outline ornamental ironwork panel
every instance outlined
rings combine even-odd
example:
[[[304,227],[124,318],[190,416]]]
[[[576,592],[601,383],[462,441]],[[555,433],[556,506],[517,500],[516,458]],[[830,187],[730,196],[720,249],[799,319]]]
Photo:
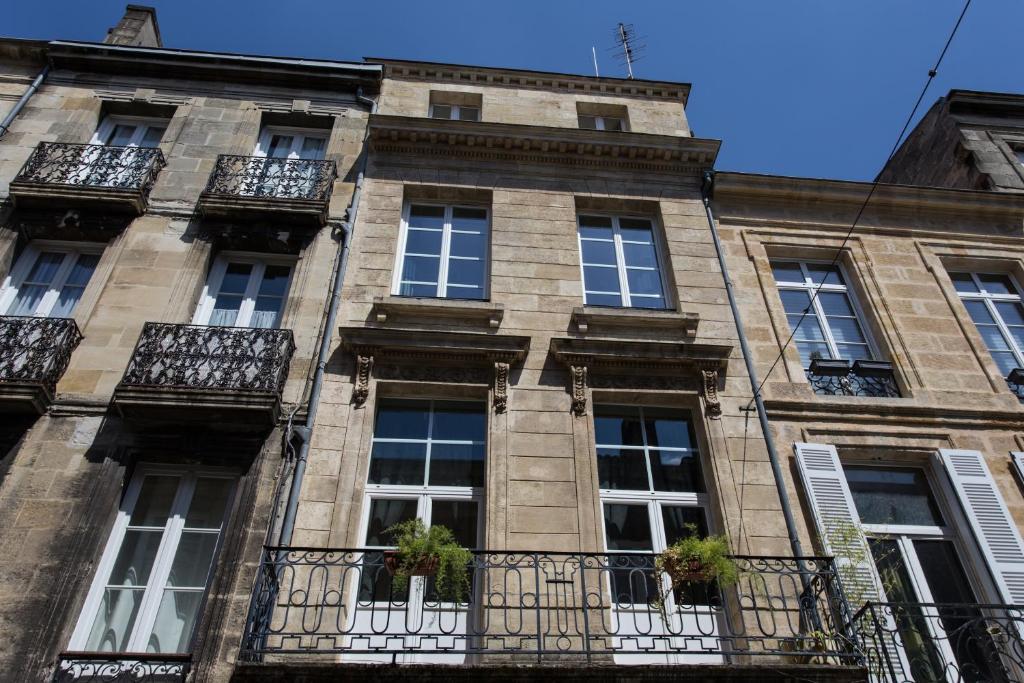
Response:
[[[137,190],[144,194],[148,193],[165,161],[161,151],[157,148],[129,147],[42,142],[37,147],[16,178],[14,182]]]
[[[1005,379],[1009,388],[1020,401],[1024,402],[1024,372],[1020,369],[1014,369]]]
[[[335,161],[220,155],[204,193],[219,195],[262,198],[299,199],[327,202],[337,175]]]
[[[291,330],[189,325],[147,322],[143,329],[121,383],[123,386],[196,389],[220,389],[279,394],[283,386],[294,347],[293,336]]]
[[[74,320],[65,318],[51,318],[0,316],[0,382],[32,382],[41,384],[52,391],[67,368],[72,353],[83,338]]]
[[[265,547],[243,636],[241,657],[256,662],[271,654],[276,662],[293,655],[302,659],[320,655],[354,661],[460,663],[470,654],[478,659],[519,655],[533,662],[565,661],[565,657],[614,659],[617,663],[651,663],[651,658],[668,657],[670,662],[725,663],[734,655],[744,660],[856,665],[862,657],[848,630],[850,615],[832,559],[819,557],[734,557],[740,579],[732,586],[703,581],[672,587],[667,576],[655,571],[655,555],[647,553],[570,553],[475,551],[469,569],[469,583],[458,597],[440,597],[431,578],[414,578],[401,589],[394,587],[381,550]]]
[[[901,394],[893,376],[873,377],[863,377],[852,372],[842,375],[818,375],[813,373],[808,369],[806,375],[815,393],[820,395],[843,396],[884,397],[899,398]]]
[[[932,603],[905,603],[867,603],[855,616],[855,630],[861,641],[872,680],[887,683],[910,683],[914,681],[941,681],[951,683],[1005,683],[1024,680],[1024,607],[1011,605]]]
[[[121,653],[113,652],[68,652],[60,654],[52,681],[54,683],[184,683],[189,672],[191,656],[186,654]]]

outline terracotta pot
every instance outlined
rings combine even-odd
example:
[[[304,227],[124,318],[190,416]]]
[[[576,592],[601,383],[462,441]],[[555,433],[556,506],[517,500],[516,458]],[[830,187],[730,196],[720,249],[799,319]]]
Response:
[[[674,558],[666,557],[664,560],[664,570],[668,574],[674,585],[676,585],[687,582],[705,582],[712,578],[699,558],[694,557],[681,561]]]
[[[432,576],[436,574],[439,563],[439,558],[435,556],[422,559],[410,573],[410,576]],[[384,551],[384,564],[386,569],[391,577],[395,575],[401,563],[401,557],[399,551]]]

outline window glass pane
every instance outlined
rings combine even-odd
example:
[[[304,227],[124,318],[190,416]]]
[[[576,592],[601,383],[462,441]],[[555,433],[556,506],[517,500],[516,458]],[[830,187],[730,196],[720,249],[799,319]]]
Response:
[[[485,234],[478,234],[453,232],[451,236],[450,253],[451,257],[471,257],[482,259],[486,258],[487,248],[487,238]]]
[[[302,149],[300,153],[300,158],[310,160],[319,160],[323,158],[326,145],[326,138],[320,137],[306,136],[303,141]]]
[[[647,505],[613,504],[607,504],[603,505],[605,530],[608,550],[624,550],[647,551],[653,550],[652,539]]]
[[[855,313],[847,295],[842,293],[822,291],[818,293],[817,299],[821,303],[822,309],[827,317],[841,316],[846,317],[855,317]]]
[[[802,314],[808,307],[810,303],[810,297],[806,292],[798,290],[780,290],[779,294],[783,304],[784,310],[789,314]]]
[[[468,445],[437,443],[432,443],[430,453],[429,484],[437,486],[462,486],[483,487],[484,481],[485,445]]]
[[[964,305],[973,321],[980,324],[991,324],[995,322],[985,303],[981,301],[963,301]]]
[[[596,129],[597,126],[595,117],[591,116],[583,115],[578,115],[578,124],[581,129]]]
[[[613,267],[591,266],[584,266],[584,279],[585,289],[588,291],[612,293],[620,293],[618,273],[617,269]]]
[[[857,344],[837,344],[837,350],[840,358],[851,361],[858,360],[870,360],[872,357],[869,347],[865,344],[855,345]]]
[[[288,157],[291,151],[293,144],[293,136],[289,135],[272,135],[270,146],[267,157]]]
[[[213,311],[211,314],[209,324],[213,326],[233,326],[237,319],[238,312],[241,306],[242,298],[240,295],[233,295],[221,294],[216,297]]]
[[[80,287],[66,287],[62,288],[58,296],[58,299],[53,308],[49,311],[48,316],[54,318],[69,317],[83,294],[84,289]]]
[[[451,119],[452,109],[450,105],[434,104],[431,109],[431,114],[433,118],[446,119]]]
[[[599,445],[630,445],[639,446],[643,445],[643,437],[638,408],[622,406],[598,406],[594,408],[595,443]]]
[[[473,300],[481,300],[485,298],[483,287],[477,286],[472,286],[456,285],[449,282],[447,291],[446,298],[450,299]]]
[[[837,266],[829,264],[806,263],[807,270],[812,282],[816,284],[822,283],[832,285],[844,285],[845,283]]]
[[[65,282],[65,286],[69,285],[82,287],[86,286],[92,275],[99,260],[99,255],[95,254],[79,254]]]
[[[973,279],[969,273],[950,273],[950,277],[956,290],[963,293],[976,293],[979,291]]]
[[[652,225],[650,220],[639,218],[626,218],[624,217],[619,219],[620,232],[621,238],[625,241],[633,241],[641,243],[651,243],[653,239],[652,234]]]
[[[865,344],[866,340],[856,319],[844,318],[830,318],[828,321],[833,338],[838,344],[846,343]]]
[[[832,355],[827,345],[823,343],[797,341],[797,347],[804,365],[808,366],[812,360],[819,359],[831,359]]]
[[[453,258],[449,260],[448,283],[453,284],[470,285],[482,287],[484,281],[485,269],[485,262],[482,260],[470,260]],[[448,294],[452,296],[458,296],[457,292],[448,291]]]
[[[403,266],[402,279],[408,281],[412,281],[424,283],[436,283],[438,278],[440,258],[431,256],[422,256],[406,255],[404,259]]]
[[[126,586],[144,586],[148,581],[156,554],[163,536],[163,531],[139,530],[127,529],[107,583],[111,585]]]
[[[26,283],[41,284],[51,284],[53,281],[65,257],[64,252],[41,252],[37,258],[33,266],[25,280]]]
[[[366,546],[393,546],[393,539],[385,531],[396,524],[416,518],[417,504],[416,499],[371,499],[370,510],[365,542]]]
[[[581,234],[586,237],[602,237],[611,239],[612,235],[611,229],[612,227],[612,219],[607,216],[599,216],[585,215],[581,214],[578,218],[581,229]],[[592,229],[597,231],[592,233],[585,232]],[[608,229],[602,232],[600,229]]]
[[[881,468],[846,465],[844,471],[857,511],[862,522],[868,524],[922,525],[932,526],[944,526],[944,521],[929,486],[923,470],[914,468]]]
[[[604,130],[613,131],[623,131],[623,123],[621,119],[610,117],[604,117]]]
[[[627,271],[627,279],[631,295],[636,294],[645,294],[661,296],[662,292],[660,276],[657,270],[640,270],[629,268]]]
[[[47,291],[47,287],[42,285],[23,285],[19,289],[16,296],[9,309],[7,314],[13,316],[29,316],[34,315],[42,299]]]
[[[661,510],[665,528],[666,544],[671,545],[678,541],[696,534],[701,537],[706,537],[708,533],[704,512],[701,508],[672,505],[662,505]]]
[[[407,232],[405,250],[409,254],[417,254],[440,255],[442,246],[442,242],[443,232],[439,230],[423,230],[410,228]]]
[[[188,591],[164,590],[152,631],[145,651],[153,653],[178,653],[188,651],[192,632],[203,596],[203,591]]]
[[[102,600],[85,647],[86,651],[121,652],[126,651],[129,637],[140,607],[144,591],[127,589],[108,589],[104,591]]]
[[[983,288],[987,293],[994,294],[1017,294],[1009,276],[998,274],[978,274],[977,277]]]
[[[177,491],[180,478],[172,476],[159,476],[149,475],[144,478],[137,501],[129,521],[130,526],[141,526],[164,527]]]
[[[136,125],[118,124],[114,126],[109,138],[107,144],[111,146],[127,146],[135,133]]]
[[[581,239],[582,259],[585,264],[593,264],[616,265],[615,247],[613,242],[601,240]]]
[[[431,500],[431,525],[443,525],[452,531],[458,543],[464,547],[472,549],[478,547],[478,504],[474,501],[435,500]]]
[[[585,295],[585,303],[588,305],[599,306],[618,307],[622,307],[622,300],[620,294],[598,294],[587,292]]]
[[[182,535],[168,577],[166,586],[177,587],[204,588],[207,580],[217,543],[219,534],[214,532],[196,532],[184,531]]]
[[[1024,308],[1020,303],[1014,302],[996,302],[995,306],[1004,323],[1010,326],[1020,326],[1024,325]]]
[[[248,263],[228,263],[220,286],[219,293],[244,294],[252,271],[253,265]]]
[[[256,298],[253,313],[249,322],[249,328],[268,329],[276,327],[279,314],[283,299],[276,297],[261,297]]]
[[[443,206],[420,205],[411,205],[410,212],[409,225],[414,227],[443,229],[444,223],[444,216],[445,210]]]
[[[259,294],[265,296],[272,296],[283,297],[286,291],[288,285],[291,267],[276,265],[266,265],[264,272],[264,276],[259,288]]]
[[[664,309],[665,307],[664,299],[660,296],[650,297],[652,296],[634,295],[631,298],[631,307],[635,308]]]
[[[225,507],[233,484],[232,480],[224,478],[201,477],[197,481],[186,517],[185,527],[192,529],[220,529],[223,520]]]
[[[694,448],[694,443],[689,421],[682,418],[672,411],[653,408],[644,409],[645,426],[647,431],[647,441],[650,446],[657,446],[677,448]]]
[[[434,404],[434,422],[432,439],[437,440],[472,441],[484,442],[486,438],[486,415],[485,408],[481,404],[443,401]]]
[[[704,492],[704,486],[699,457],[695,452],[652,450],[650,452],[650,463],[653,480],[654,489],[659,491],[682,492]]]
[[[1010,348],[1001,331],[995,325],[986,325],[978,324],[976,327],[984,340],[988,349],[995,351],[1007,350]]]
[[[945,603],[977,604],[977,599],[970,587],[970,582],[957,556],[954,543],[944,540],[915,540],[914,545],[934,602]]]
[[[425,481],[425,468],[427,447],[426,443],[401,443],[376,441],[372,448],[368,482],[372,484],[411,485],[422,485]]]
[[[651,487],[647,471],[646,457],[642,449],[623,449],[604,447],[597,447],[597,453],[600,487],[602,489],[650,491]]]
[[[476,232],[487,232],[487,211],[481,208],[463,207],[453,207],[452,212],[452,226],[453,230],[460,230]]]
[[[153,148],[158,147],[162,137],[166,129],[164,126],[149,126],[140,143],[140,146],[146,148]]]
[[[466,121],[479,121],[479,109],[475,107],[460,106],[459,111],[459,119]]]
[[[780,262],[772,261],[771,266],[774,278],[776,282],[790,282],[803,283],[805,280],[798,262]]]
[[[436,297],[438,288],[436,284],[420,284],[402,283],[400,287],[400,296],[423,297]]]
[[[657,268],[659,264],[653,243],[647,244],[623,243],[624,260],[626,266]]]
[[[824,341],[824,335],[817,317],[812,312],[807,315],[795,314],[786,315],[790,328],[796,330],[794,338],[799,341]]]
[[[1013,370],[1020,366],[1012,352],[1006,352],[992,352],[991,354],[993,358],[1005,378]]]

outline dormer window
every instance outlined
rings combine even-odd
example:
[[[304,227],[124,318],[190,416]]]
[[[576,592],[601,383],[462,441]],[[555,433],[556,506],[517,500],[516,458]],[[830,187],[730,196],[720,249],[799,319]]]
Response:
[[[624,123],[622,119],[614,117],[579,115],[578,120],[580,129],[619,131],[625,130]]]
[[[615,105],[593,102],[577,102],[578,125],[580,129],[623,132],[629,130],[627,112],[627,108],[622,105]]]
[[[430,118],[450,120],[455,120],[476,122],[481,120],[482,104],[482,96],[478,93],[473,93],[446,91],[431,91],[429,110],[428,114]]]

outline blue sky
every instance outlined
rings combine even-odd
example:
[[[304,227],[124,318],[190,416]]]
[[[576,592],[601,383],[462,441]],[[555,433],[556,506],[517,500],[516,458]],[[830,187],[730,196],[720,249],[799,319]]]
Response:
[[[963,0],[675,0],[670,2],[586,0],[518,0],[514,2],[423,0],[330,1],[290,0],[150,0],[156,7],[166,47],[347,60],[378,56],[592,74],[591,46],[597,47],[602,75],[623,75],[608,50],[617,21],[635,24],[647,47],[635,70],[638,77],[692,82],[688,115],[696,135],[723,139],[718,169],[861,180],[875,177],[963,5]],[[975,0],[931,90],[920,113],[951,88],[1024,93],[1023,43],[1024,3],[1019,0]],[[10,1],[3,12],[0,34],[19,37],[100,40],[121,15],[125,2],[109,0]]]

